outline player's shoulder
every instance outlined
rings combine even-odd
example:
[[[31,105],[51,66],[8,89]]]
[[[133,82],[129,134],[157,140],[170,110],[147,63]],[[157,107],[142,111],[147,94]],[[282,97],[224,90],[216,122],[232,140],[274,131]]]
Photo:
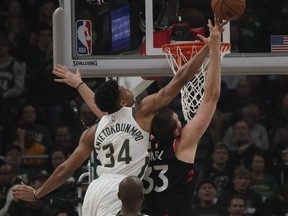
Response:
[[[91,136],[93,133],[93,137],[94,136],[97,126],[97,124],[94,124],[94,125],[90,127],[85,130],[84,129],[83,135],[87,136]]]
[[[98,123],[97,123],[93,125],[87,129],[90,133],[90,131],[95,131],[97,127]]]

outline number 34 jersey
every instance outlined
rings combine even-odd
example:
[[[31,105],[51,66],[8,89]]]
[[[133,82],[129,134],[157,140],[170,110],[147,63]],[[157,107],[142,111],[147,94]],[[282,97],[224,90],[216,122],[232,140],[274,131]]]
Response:
[[[114,113],[103,116],[98,124],[96,131],[94,145],[97,154],[97,158],[101,164],[97,168],[97,174],[100,176],[105,173],[111,173],[123,175],[132,175],[137,176],[142,179],[146,170],[149,160],[148,148],[150,148],[149,133],[145,131],[139,126],[134,117],[134,108],[123,107],[118,111]]]
[[[195,185],[195,169],[194,164],[182,162],[175,157],[173,141],[170,143],[165,143],[165,146],[152,142],[151,146],[152,150],[148,167],[143,180],[144,191],[145,197],[143,205],[143,213],[153,216],[192,216],[191,210]]]

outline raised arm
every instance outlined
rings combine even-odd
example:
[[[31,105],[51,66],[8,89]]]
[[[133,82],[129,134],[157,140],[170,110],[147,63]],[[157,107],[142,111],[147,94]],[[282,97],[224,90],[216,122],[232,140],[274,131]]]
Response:
[[[158,93],[150,95],[143,99],[139,106],[144,117],[148,116],[163,107],[167,106],[177,95],[180,91],[182,87],[190,81],[198,72],[204,61],[208,55],[209,51],[208,42],[209,40],[201,35],[197,35],[206,43],[199,52],[196,53],[194,57],[189,60],[186,64],[179,69],[177,73],[173,78],[168,85],[162,88]],[[215,27],[221,34],[225,31],[224,27],[229,21],[223,21],[215,17]],[[208,26],[209,28],[209,23]]]
[[[176,151],[177,158],[185,162],[193,163],[196,152],[198,142],[206,130],[210,123],[216,109],[216,106],[220,96],[221,70],[220,46],[221,38],[221,34],[217,27],[212,25],[211,20],[209,20],[208,23],[210,34],[209,38],[205,38],[200,36],[200,38],[208,43],[209,47],[209,62],[207,74],[205,79],[204,92],[204,97],[192,120],[189,121],[183,129],[181,133],[180,141],[178,147]]]
[[[141,113],[145,116],[151,115],[156,111],[163,107],[167,106],[179,93],[181,88],[191,80],[199,70],[202,64],[206,58],[208,54],[209,50],[206,44],[200,51],[183,66],[181,67],[172,79],[166,86],[159,90],[159,92],[148,96],[144,98],[138,106],[142,110]]]
[[[53,71],[51,72],[59,78],[53,80],[60,83],[64,83],[76,89],[84,100],[85,102],[92,111],[99,119],[104,115],[107,113],[101,111],[96,105],[94,101],[94,92],[82,81],[79,68],[76,71],[76,73],[70,72],[67,68],[59,64],[55,66]]]
[[[83,132],[80,138],[79,145],[68,159],[56,168],[55,170],[46,182],[34,193],[35,190],[30,186],[23,184],[18,186],[13,189],[13,195],[15,200],[21,199],[29,202],[36,201],[35,197],[39,199],[51,192],[59,187],[68,180],[68,178],[72,176],[76,169],[78,169],[89,157],[94,147],[94,140],[96,125]]]

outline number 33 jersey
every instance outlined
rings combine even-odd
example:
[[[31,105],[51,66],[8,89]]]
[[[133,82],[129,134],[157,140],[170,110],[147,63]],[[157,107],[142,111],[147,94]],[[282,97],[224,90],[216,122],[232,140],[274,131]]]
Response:
[[[99,176],[105,173],[111,173],[123,175],[132,175],[137,176],[142,179],[146,170],[149,160],[148,148],[150,148],[149,133],[145,131],[139,126],[134,117],[134,108],[123,107],[118,111],[114,113],[103,116],[100,121],[97,127],[95,137],[94,146],[97,154],[97,158],[101,164],[97,168],[97,173]]]
[[[160,144],[152,142],[151,146],[152,150],[148,167],[143,180],[144,191],[145,197],[143,205],[143,213],[153,216],[189,216],[193,215],[191,212],[195,183],[195,171],[194,164],[182,162],[177,159],[175,155],[173,141],[170,143],[165,143],[164,146]]]

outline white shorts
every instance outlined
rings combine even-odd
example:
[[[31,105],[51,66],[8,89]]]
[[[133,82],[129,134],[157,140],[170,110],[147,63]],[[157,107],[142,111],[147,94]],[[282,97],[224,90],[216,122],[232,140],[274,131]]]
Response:
[[[87,191],[86,191],[82,208],[82,216],[107,216],[116,215],[121,209],[121,202],[118,197],[119,183],[127,176],[115,174],[103,174],[98,178],[92,181],[89,185]]]

